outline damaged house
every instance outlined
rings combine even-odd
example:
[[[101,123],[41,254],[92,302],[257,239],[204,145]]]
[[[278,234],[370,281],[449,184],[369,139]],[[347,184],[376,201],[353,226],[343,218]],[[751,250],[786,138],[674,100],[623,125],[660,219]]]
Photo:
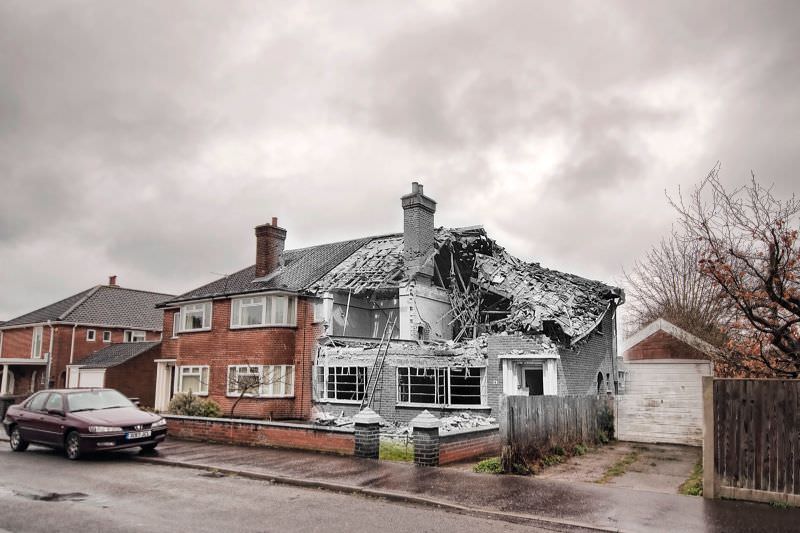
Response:
[[[274,222],[256,228],[256,264],[161,304],[164,314],[165,337],[158,369],[157,406],[163,409],[174,391],[191,392],[217,400],[227,411],[238,399],[237,416],[308,419],[321,411],[334,416],[351,415],[368,405],[389,421],[406,422],[424,409],[444,414],[465,410],[488,415],[497,409],[502,394],[581,395],[614,392],[616,371],[616,308],[625,298],[620,289],[518,260],[491,239],[481,226],[448,229],[434,227],[435,201],[424,195],[422,186],[414,182],[412,192],[401,199],[404,218],[403,233],[364,238],[284,252],[286,232]],[[277,376],[243,394],[240,376]]]

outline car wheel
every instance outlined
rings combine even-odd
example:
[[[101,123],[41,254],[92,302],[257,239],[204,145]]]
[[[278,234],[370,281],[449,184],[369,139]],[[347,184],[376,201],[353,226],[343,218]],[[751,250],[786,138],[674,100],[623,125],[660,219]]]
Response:
[[[78,431],[71,431],[67,436],[65,440],[65,453],[67,458],[71,460],[75,460],[79,459],[81,454],[80,449],[80,437]]]
[[[16,452],[20,452],[25,451],[28,447],[29,443],[22,438],[19,430],[18,426],[14,426],[11,431],[10,440],[10,446],[12,450]]]
[[[149,444],[141,446],[141,451],[146,453],[150,453],[155,451],[155,450],[158,445],[158,443],[152,443],[154,444]]]

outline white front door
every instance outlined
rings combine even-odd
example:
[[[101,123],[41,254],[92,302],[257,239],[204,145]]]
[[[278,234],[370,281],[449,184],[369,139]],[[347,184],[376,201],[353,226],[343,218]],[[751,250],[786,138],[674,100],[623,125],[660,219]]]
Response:
[[[157,361],[156,389],[155,390],[155,410],[165,413],[168,409],[170,400],[172,399],[174,388],[174,377],[175,361]]]

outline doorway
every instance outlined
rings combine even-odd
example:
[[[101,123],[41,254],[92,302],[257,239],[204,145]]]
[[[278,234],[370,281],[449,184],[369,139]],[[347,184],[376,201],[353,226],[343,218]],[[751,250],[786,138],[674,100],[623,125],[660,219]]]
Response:
[[[529,396],[537,396],[544,395],[544,380],[543,369],[539,368],[540,369],[526,369],[524,375],[525,381],[525,385],[528,390]]]

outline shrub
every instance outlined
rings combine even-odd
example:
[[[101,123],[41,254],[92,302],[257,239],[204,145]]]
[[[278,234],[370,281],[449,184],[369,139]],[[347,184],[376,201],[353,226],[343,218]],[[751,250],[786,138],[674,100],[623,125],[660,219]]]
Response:
[[[204,417],[220,417],[222,414],[221,406],[212,400],[206,400],[195,396],[190,393],[188,394],[179,393],[174,396],[170,402],[168,409],[170,413],[178,415]]]
[[[566,453],[564,448],[560,445],[556,445],[552,447],[552,453],[557,456],[564,456]]]
[[[580,443],[575,445],[573,451],[573,455],[577,456],[581,456],[586,454],[588,451],[588,447],[585,445]]]
[[[502,473],[502,465],[501,461],[499,457],[495,457],[483,460],[476,464],[473,468],[474,472],[481,473],[490,473],[497,474]]]

